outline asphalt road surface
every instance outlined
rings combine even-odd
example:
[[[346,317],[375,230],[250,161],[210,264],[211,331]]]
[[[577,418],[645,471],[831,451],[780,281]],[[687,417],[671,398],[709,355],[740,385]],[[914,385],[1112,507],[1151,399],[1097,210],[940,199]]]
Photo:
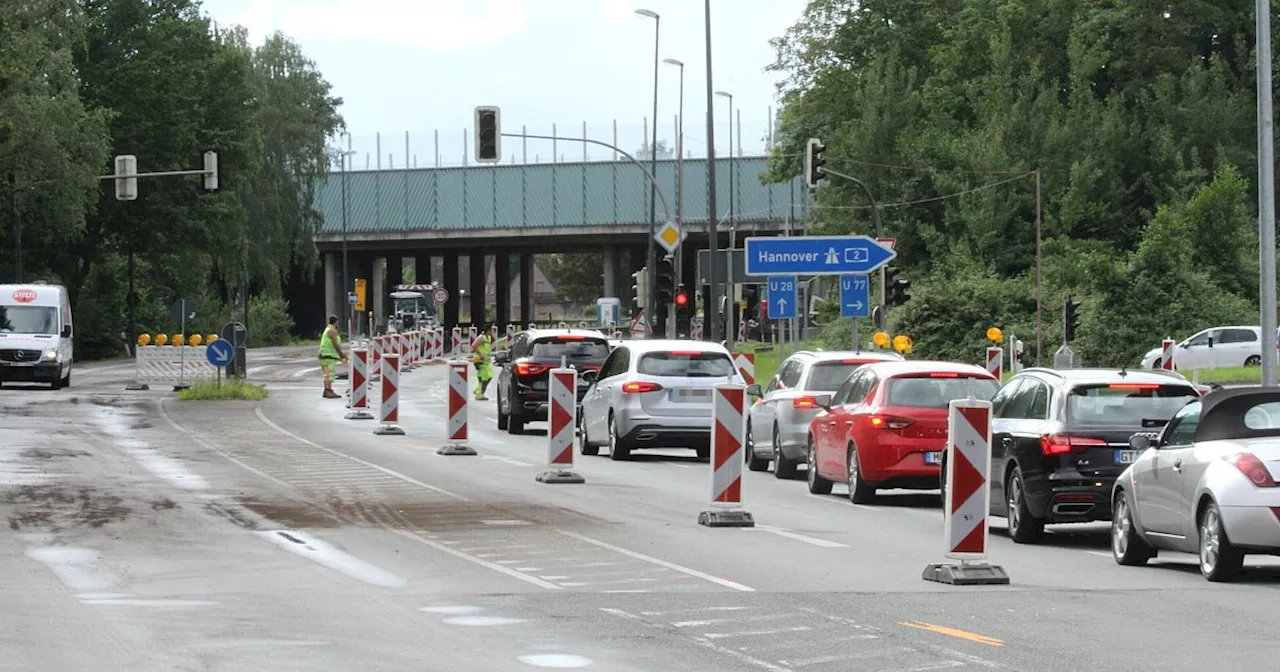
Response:
[[[0,537],[0,668],[30,670],[536,670],[985,670],[1273,670],[1280,655],[1280,565],[1256,558],[1242,581],[1222,586],[1203,581],[1191,556],[1164,556],[1147,568],[1119,568],[1109,556],[1106,525],[1058,528],[1039,546],[1015,546],[993,518],[990,559],[1008,570],[1011,586],[955,588],[921,580],[924,565],[943,560],[941,515],[936,494],[889,493],[873,506],[850,505],[840,485],[831,497],[810,496],[802,483],[746,472],[744,506],[758,521],[755,529],[709,529],[695,523],[710,498],[709,466],[686,451],[641,453],[631,462],[577,456],[582,485],[546,485],[534,482],[546,460],[545,424],[517,437],[495,429],[493,402],[471,404],[471,443],[478,457],[440,456],[445,420],[444,367],[424,367],[402,376],[401,437],[372,435],[376,421],[344,420],[344,402],[320,398],[319,374],[309,348],[252,352],[249,375],[273,390],[266,402],[177,402],[171,390],[125,391],[132,369],[124,363],[77,367],[73,388],[59,391],[6,385],[0,392],[0,512],[9,530]]]

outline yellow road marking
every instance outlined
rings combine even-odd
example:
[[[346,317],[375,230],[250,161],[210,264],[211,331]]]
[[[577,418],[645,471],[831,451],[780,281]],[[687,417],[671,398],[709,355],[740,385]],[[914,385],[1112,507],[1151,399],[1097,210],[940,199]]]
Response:
[[[397,442],[396,445],[403,448],[422,451],[435,451],[439,449],[434,446],[401,442]]]
[[[1004,641],[991,637],[944,626],[915,621],[907,621],[899,623],[904,626],[923,630],[987,645],[999,647],[1004,646]]]

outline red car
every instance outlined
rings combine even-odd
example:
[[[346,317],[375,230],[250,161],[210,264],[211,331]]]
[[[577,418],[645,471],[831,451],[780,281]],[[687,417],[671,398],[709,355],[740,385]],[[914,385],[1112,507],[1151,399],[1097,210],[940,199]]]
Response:
[[[824,395],[816,399],[824,409],[810,423],[807,451],[809,492],[829,495],[835,481],[847,482],[852,503],[869,503],[880,488],[938,489],[941,454],[946,445],[948,402],[968,396],[989,401],[999,389],[999,381],[982,367],[941,361],[904,361],[867,364],[852,374],[833,395]]]

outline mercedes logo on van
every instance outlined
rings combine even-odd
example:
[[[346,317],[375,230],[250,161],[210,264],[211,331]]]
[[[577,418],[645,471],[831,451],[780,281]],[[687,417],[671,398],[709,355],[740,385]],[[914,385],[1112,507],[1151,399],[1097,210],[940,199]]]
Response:
[[[14,354],[15,361],[21,361],[25,359],[25,353],[21,350],[17,350]]]

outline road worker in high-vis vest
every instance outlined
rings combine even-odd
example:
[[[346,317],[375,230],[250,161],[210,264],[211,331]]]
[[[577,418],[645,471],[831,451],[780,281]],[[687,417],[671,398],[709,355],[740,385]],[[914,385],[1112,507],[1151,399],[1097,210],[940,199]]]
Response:
[[[324,377],[324,387],[323,398],[341,398],[338,394],[333,391],[332,385],[334,377],[334,367],[347,361],[347,356],[343,351],[340,337],[337,326],[338,316],[329,316],[328,325],[320,338],[319,353],[320,364]]]
[[[474,399],[480,401],[487,401],[488,399],[485,395],[488,386],[492,378],[492,372],[490,360],[493,345],[491,337],[488,329],[482,329],[478,335],[472,355],[472,361],[475,365],[477,377],[477,386],[474,392]]]

